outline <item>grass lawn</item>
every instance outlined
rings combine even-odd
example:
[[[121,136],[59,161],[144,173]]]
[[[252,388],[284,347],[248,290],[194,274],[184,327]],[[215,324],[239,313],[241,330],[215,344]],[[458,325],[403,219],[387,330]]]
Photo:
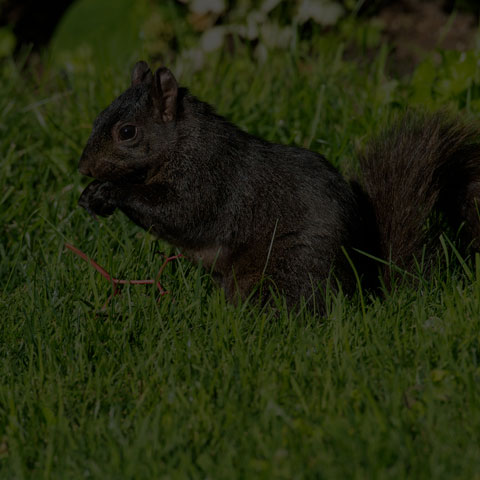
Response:
[[[167,266],[161,284],[171,292],[159,300],[152,286],[126,286],[103,313],[97,313],[111,292],[111,286],[88,265],[63,247],[67,241],[81,249],[119,278],[152,278],[162,263],[162,256],[175,250],[133,225],[120,212],[97,223],[75,204],[86,181],[75,168],[95,115],[129,84],[131,62],[121,70],[87,68],[73,72],[48,67],[36,81],[8,62],[1,65],[0,102],[0,479],[43,478],[149,479],[163,478],[480,478],[480,259],[459,260],[446,241],[442,266],[416,287],[403,286],[382,298],[334,297],[327,317],[259,309],[251,304],[230,305],[205,272],[182,259]],[[235,56],[213,53],[200,73],[184,69],[178,80],[244,129],[273,141],[298,144],[322,152],[344,172],[355,171],[355,147],[387,121],[391,114],[412,102],[437,107],[447,103],[464,112],[478,114],[480,94],[471,81],[467,90],[458,89],[447,65],[434,71],[439,90],[433,93],[421,82],[432,73],[427,63],[408,80],[392,81],[385,74],[385,49],[372,60],[355,63],[344,60],[341,43],[334,38],[314,37],[309,44],[272,55],[261,66],[242,48]]]

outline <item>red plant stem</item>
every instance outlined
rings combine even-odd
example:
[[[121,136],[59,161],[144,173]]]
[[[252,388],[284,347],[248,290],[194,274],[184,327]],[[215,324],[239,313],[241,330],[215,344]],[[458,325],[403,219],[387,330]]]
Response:
[[[182,257],[182,254],[167,257],[161,267],[155,279],[135,280],[127,280],[114,278],[100,265],[83,252],[69,243],[65,243],[65,247],[73,252],[92,266],[107,280],[113,284],[113,294],[109,296],[106,302],[102,308],[104,310],[112,297],[117,295],[119,292],[119,285],[129,284],[136,285],[156,284],[161,296],[168,294],[169,292],[164,290],[159,281],[161,275],[167,264],[171,261]]]

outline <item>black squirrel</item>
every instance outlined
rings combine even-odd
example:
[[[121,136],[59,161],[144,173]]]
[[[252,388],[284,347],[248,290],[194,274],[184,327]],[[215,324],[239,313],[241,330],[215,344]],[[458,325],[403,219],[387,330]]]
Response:
[[[301,148],[271,143],[242,131],[178,84],[171,71],[164,67],[153,73],[144,61],[135,64],[130,87],[97,117],[79,163],[79,171],[96,179],[85,188],[78,203],[92,213],[108,217],[118,208],[137,224],[182,250],[186,256],[210,269],[229,299],[244,299],[254,292],[266,301],[273,286],[286,297],[288,306],[298,305],[302,298],[324,310],[327,284],[334,290],[353,291],[359,277],[367,287],[390,283],[392,271],[388,264],[375,262],[371,257],[378,257],[407,270],[411,270],[438,223],[429,220],[438,212],[444,222],[456,230],[465,222],[463,230],[468,243],[480,248],[480,225],[476,202],[480,195],[480,148],[477,129],[445,113],[408,113],[371,143],[359,157],[361,172],[358,179],[349,182],[320,154]]]

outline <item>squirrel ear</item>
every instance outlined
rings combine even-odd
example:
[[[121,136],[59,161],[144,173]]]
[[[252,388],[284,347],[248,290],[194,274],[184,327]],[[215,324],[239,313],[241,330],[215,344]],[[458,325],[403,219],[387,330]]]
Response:
[[[137,85],[141,83],[151,83],[153,79],[152,73],[148,65],[145,61],[140,61],[135,64],[132,74],[131,82],[132,87]]]
[[[155,82],[153,94],[153,99],[163,121],[166,122],[174,120],[176,115],[177,103],[178,85],[176,80],[171,71],[165,67],[160,67],[155,74]]]

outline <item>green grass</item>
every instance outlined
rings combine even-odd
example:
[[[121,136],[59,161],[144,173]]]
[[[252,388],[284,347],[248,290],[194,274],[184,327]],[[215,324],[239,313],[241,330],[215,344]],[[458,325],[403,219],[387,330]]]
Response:
[[[75,169],[94,116],[129,84],[129,71],[85,70],[76,74],[49,69],[36,82],[7,62],[3,65],[0,86],[0,260],[0,478],[112,478],[480,478],[480,260],[469,259],[464,269],[449,247],[444,254],[450,260],[417,287],[399,287],[384,298],[368,298],[363,313],[360,298],[334,297],[328,317],[228,304],[207,273],[183,260],[169,265],[161,280],[171,293],[158,301],[153,287],[126,286],[103,314],[97,314],[112,288],[84,262],[63,247],[65,240],[81,248],[116,276],[128,278],[151,278],[172,248],[134,226],[119,213],[97,224],[75,204],[86,181]],[[260,67],[242,49],[236,57],[212,56],[202,72],[194,74],[185,69],[180,82],[248,131],[279,142],[305,145],[322,152],[344,171],[355,169],[354,146],[384,123],[392,111],[404,108],[408,99],[408,83],[389,82],[384,75],[384,52],[366,67],[342,60],[342,50],[334,39],[313,38],[314,48],[300,44],[296,52],[278,53]],[[434,96],[425,102],[436,105]]]

